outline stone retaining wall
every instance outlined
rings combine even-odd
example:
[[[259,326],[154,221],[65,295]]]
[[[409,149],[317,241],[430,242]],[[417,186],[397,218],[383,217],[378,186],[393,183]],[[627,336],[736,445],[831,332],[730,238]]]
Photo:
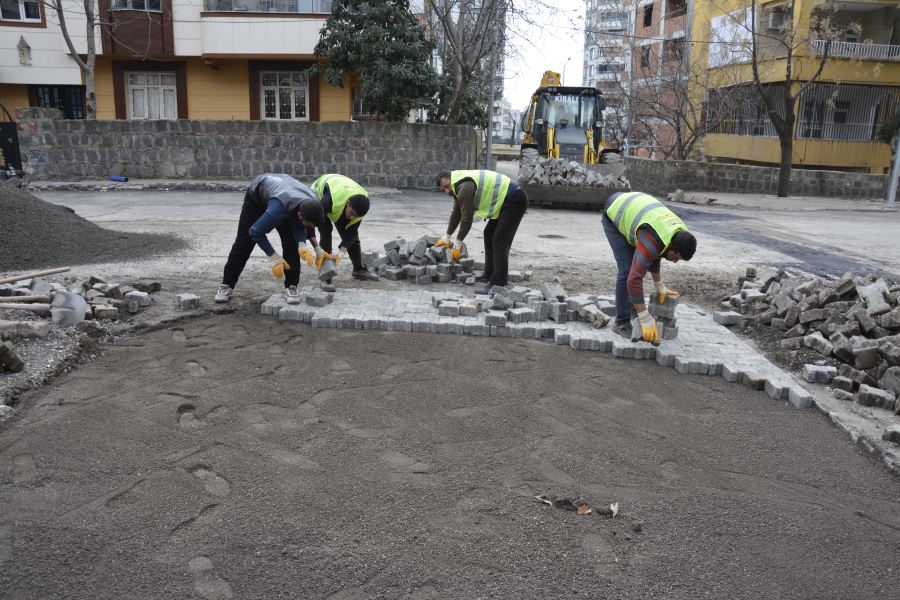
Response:
[[[778,168],[768,167],[689,161],[652,160],[628,156],[626,175],[633,189],[661,195],[679,189],[696,191],[750,193],[774,195],[777,189]],[[815,196],[857,199],[862,198],[885,198],[888,181],[888,176],[848,172],[793,169],[791,173],[791,185],[790,194],[794,196]]]
[[[250,179],[261,172],[286,172],[306,182],[328,172],[341,172],[364,185],[425,189],[435,189],[434,177],[442,170],[474,168],[476,158],[476,135],[471,127],[397,123],[340,122],[149,120],[145,121],[112,120],[105,121],[63,120],[58,110],[30,108],[16,111],[23,159],[36,169],[35,180],[104,179],[111,175],[122,175],[139,179],[195,178],[200,179]]]

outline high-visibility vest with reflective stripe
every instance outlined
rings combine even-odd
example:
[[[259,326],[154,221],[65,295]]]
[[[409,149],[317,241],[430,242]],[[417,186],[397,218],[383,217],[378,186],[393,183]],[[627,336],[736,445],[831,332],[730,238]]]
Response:
[[[680,218],[651,195],[638,192],[631,193],[620,193],[607,209],[607,215],[617,228],[632,246],[636,246],[636,238],[638,227],[647,224],[652,228],[662,241],[664,248],[668,248],[672,238],[677,231],[687,231],[687,227]]]
[[[356,195],[362,195],[367,196],[366,190],[353,180],[345,176],[338,174],[326,174],[321,176],[313,182],[312,187],[321,199],[323,196],[326,185],[329,189],[332,202],[331,211],[326,215],[330,220],[336,223],[344,213],[344,210],[350,197]],[[352,225],[361,221],[363,217],[361,216],[355,218],[348,223],[348,226]]]
[[[499,214],[510,186],[511,179],[503,174],[486,170],[459,170],[451,172],[450,180],[453,193],[456,197],[458,185],[465,179],[470,179],[475,183],[476,189],[475,195],[477,203],[475,214],[485,220],[497,218]]]

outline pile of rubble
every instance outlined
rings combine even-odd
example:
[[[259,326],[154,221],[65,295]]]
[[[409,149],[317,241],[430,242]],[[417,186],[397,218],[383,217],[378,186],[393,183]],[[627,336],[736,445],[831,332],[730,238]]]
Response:
[[[118,320],[122,314],[135,314],[151,303],[151,294],[160,291],[162,285],[157,281],[139,281],[126,285],[108,282],[93,276],[86,280],[74,277],[65,277],[61,283],[44,277],[22,277],[0,285],[0,337],[7,339],[46,337],[50,332],[50,323],[63,327],[75,326],[86,320]],[[0,370],[18,372],[24,367],[10,342],[4,342],[0,348]]]
[[[404,239],[395,239],[384,244],[384,252],[363,253],[363,263],[377,270],[378,275],[389,280],[404,280],[421,285],[433,283],[454,283],[472,285],[477,281],[475,271],[483,271],[484,264],[467,257],[466,247],[463,247],[463,259],[456,261],[451,260],[451,251],[445,247],[435,248],[438,238],[433,236],[423,236],[417,240],[408,242]],[[510,283],[518,283],[531,281],[532,271],[510,271],[507,276]]]
[[[900,284],[889,285],[884,279],[872,276],[860,277],[848,272],[834,281],[818,277],[792,277],[782,272],[763,281],[758,279],[756,270],[752,268],[738,281],[742,289],[722,302],[730,311],[713,313],[714,320],[725,325],[768,327],[780,333],[782,350],[798,354],[808,348],[825,357],[822,365],[810,364],[803,366],[803,376],[807,381],[831,385],[836,398],[900,413],[900,288]]]
[[[585,165],[572,160],[541,157],[536,149],[527,148],[522,150],[522,156],[519,169],[518,180],[520,184],[602,187],[621,189],[626,190],[630,189],[630,183],[624,175],[605,175],[601,174],[599,165]]]

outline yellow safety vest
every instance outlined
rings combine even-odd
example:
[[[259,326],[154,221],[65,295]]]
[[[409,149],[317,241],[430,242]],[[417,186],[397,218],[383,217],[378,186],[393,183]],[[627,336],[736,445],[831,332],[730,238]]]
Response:
[[[460,170],[451,172],[451,186],[454,196],[456,196],[458,184],[465,179],[470,179],[475,182],[477,205],[475,214],[484,220],[497,219],[510,186],[511,179],[503,174],[486,170]]]
[[[350,196],[360,195],[369,196],[364,188],[348,177],[338,174],[324,174],[312,183],[312,188],[322,199],[326,185],[330,192],[332,203],[331,211],[327,214],[328,219],[336,223],[342,216]],[[359,216],[349,222],[348,227],[361,221],[363,217]]]
[[[639,192],[620,193],[606,211],[609,218],[632,246],[636,246],[636,237],[638,228],[645,224],[649,224],[663,243],[664,248],[668,248],[672,238],[676,232],[689,230],[678,216],[651,195]]]

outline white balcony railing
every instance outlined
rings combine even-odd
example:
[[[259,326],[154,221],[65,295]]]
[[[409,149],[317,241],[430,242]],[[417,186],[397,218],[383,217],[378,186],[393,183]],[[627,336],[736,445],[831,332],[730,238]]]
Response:
[[[840,58],[846,58],[864,60],[887,61],[900,61],[900,45],[865,43],[867,42],[854,42],[832,41],[829,50],[829,56]],[[824,53],[827,41],[822,39],[812,41],[813,48],[819,56]]]
[[[312,14],[327,14],[331,12],[331,0],[204,0],[204,10],[208,12],[266,12]]]

